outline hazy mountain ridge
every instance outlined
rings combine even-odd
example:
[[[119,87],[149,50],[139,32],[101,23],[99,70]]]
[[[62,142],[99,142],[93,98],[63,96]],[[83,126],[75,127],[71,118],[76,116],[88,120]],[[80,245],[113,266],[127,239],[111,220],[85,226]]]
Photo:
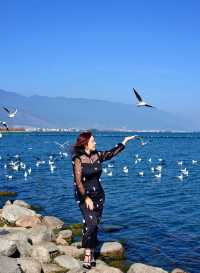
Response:
[[[15,119],[8,119],[4,110],[0,111],[0,120],[7,120],[11,126],[20,125],[31,127],[68,128],[66,127],[79,128],[86,128],[109,129],[117,128],[145,130],[190,130],[195,128],[193,124],[188,125],[185,120],[176,115],[155,109],[143,108],[139,108],[134,105],[113,102],[109,102],[104,100],[98,100],[79,98],[50,97],[35,95],[30,97],[26,97],[13,92],[8,92],[0,89],[0,105],[10,107],[12,106],[18,108],[18,113]]]

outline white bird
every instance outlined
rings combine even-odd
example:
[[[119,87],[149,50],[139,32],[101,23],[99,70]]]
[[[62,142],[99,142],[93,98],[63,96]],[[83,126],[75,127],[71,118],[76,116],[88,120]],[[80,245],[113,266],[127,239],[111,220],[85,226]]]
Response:
[[[141,162],[142,159],[141,158],[137,158],[137,161],[140,162]]]
[[[153,167],[151,167],[151,172],[154,173],[155,172],[155,168]]]
[[[152,160],[150,157],[148,160],[151,164]]]
[[[176,177],[180,180],[183,180],[183,174],[181,174]]]
[[[56,166],[52,164],[50,166],[50,170],[53,174],[54,170],[55,168],[56,170]]]
[[[112,176],[112,171],[108,172],[110,173],[107,173],[108,176]]]
[[[31,168],[31,167],[27,169],[29,170],[27,170],[29,175],[30,175],[32,170]]]
[[[65,149],[65,145],[70,143],[67,141],[62,144],[56,141],[54,143],[60,147],[60,148],[64,150]]]
[[[0,121],[0,125],[6,128],[7,132],[9,129],[6,122],[2,121]]]
[[[0,134],[0,138],[4,137],[3,136],[1,132]]]
[[[113,168],[113,164],[108,164],[108,166],[109,168]]]
[[[162,174],[160,172],[159,174],[155,174],[156,179],[157,178],[161,178]]]
[[[25,180],[26,179],[28,175],[28,174],[25,170],[24,175]]]
[[[102,169],[104,173],[108,173],[106,172],[108,171],[106,167]]]
[[[123,172],[125,173],[129,173],[127,172],[129,171],[127,166],[124,166],[123,168]]]
[[[161,172],[162,171],[162,167],[163,166],[159,165],[155,167],[155,170]]]
[[[177,164],[182,166],[183,165],[183,161],[178,161]]]
[[[144,172],[142,171],[138,173],[138,175],[143,177],[144,176]]]
[[[14,118],[16,115],[18,110],[16,108],[14,111],[10,111],[8,108],[4,107],[3,108],[8,114],[9,119],[10,118]]]
[[[135,157],[138,158],[140,156],[137,154],[135,154]]]
[[[198,161],[196,160],[192,160],[192,164],[197,164]]]
[[[154,108],[153,107],[153,106],[149,104],[146,103],[141,97],[135,89],[133,87],[133,90],[135,94],[135,95],[138,100],[137,106],[140,106],[138,107],[143,106]]]
[[[5,177],[8,179],[12,179],[14,177],[11,175],[6,175]]]

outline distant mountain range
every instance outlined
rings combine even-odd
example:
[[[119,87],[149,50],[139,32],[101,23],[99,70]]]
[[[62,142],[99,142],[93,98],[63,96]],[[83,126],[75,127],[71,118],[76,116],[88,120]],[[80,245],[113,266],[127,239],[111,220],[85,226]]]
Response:
[[[102,100],[97,100],[80,98],[50,97],[35,95],[30,97],[26,97],[13,92],[8,92],[0,89],[0,106],[12,107],[16,107],[18,111],[16,118],[12,119],[8,118],[4,110],[0,110],[0,119],[8,122],[9,126],[18,127],[61,128],[77,128],[81,129],[85,128],[108,129],[122,129],[145,130],[190,130],[197,129],[195,125],[174,114],[169,113],[155,109],[139,108],[132,104],[115,103]]]

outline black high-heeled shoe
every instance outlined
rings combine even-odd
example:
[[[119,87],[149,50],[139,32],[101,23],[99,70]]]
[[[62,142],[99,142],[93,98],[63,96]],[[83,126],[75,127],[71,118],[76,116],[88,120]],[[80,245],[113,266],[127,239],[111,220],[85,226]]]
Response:
[[[83,261],[83,265],[82,266],[86,269],[91,269],[91,259],[91,254],[85,254],[85,257],[90,257],[90,258],[87,258],[88,261],[86,262],[87,261]]]

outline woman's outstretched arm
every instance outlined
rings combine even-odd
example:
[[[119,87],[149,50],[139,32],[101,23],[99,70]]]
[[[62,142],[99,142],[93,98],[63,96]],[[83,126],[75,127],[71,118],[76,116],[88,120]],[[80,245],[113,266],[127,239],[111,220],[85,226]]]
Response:
[[[106,151],[100,151],[98,152],[99,158],[101,162],[104,161],[109,160],[115,156],[123,150],[124,150],[125,146],[129,140],[137,138],[137,136],[128,136],[130,137],[125,137],[123,141],[120,143],[118,143],[115,147],[110,150]]]

